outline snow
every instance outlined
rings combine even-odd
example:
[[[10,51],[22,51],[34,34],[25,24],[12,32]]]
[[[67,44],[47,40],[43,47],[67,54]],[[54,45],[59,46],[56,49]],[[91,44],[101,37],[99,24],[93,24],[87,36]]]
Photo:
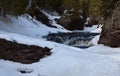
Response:
[[[92,45],[98,45],[98,41],[100,37],[100,35],[98,35],[94,37],[90,42]]]
[[[5,18],[0,19],[0,28],[1,30],[9,32],[18,34],[27,36],[37,38],[41,38],[41,37],[50,33],[64,32],[68,32],[68,31],[62,28],[63,29],[59,28],[55,29],[57,28],[51,28],[46,26],[40,22],[37,21],[33,19],[28,16],[27,18],[25,14],[25,16],[23,15],[24,16],[20,16],[17,18],[9,16],[8,17],[7,15],[8,19],[3,19]],[[3,20],[7,20],[9,22],[4,22]]]
[[[56,16],[52,15],[48,14],[50,13],[45,12],[45,10],[42,10],[43,13],[47,16],[49,20],[51,20],[52,25],[53,25],[60,29],[65,29],[65,28],[58,24],[56,24],[55,19],[59,19],[61,17],[59,16],[54,15]],[[70,32],[70,31],[69,30],[69,32]]]
[[[58,26],[58,28],[52,28],[45,26],[41,23],[33,19],[32,21],[30,18],[29,18],[21,16],[17,19],[14,17],[8,16],[10,20],[9,20],[6,22],[0,20],[0,38],[5,39],[11,41],[15,41],[18,43],[30,45],[35,45],[43,47],[47,47],[52,49],[52,55],[42,59],[40,61],[30,64],[23,64],[6,60],[0,59],[0,75],[3,76],[120,76],[120,48],[113,48],[102,45],[97,44],[97,42],[99,38],[99,36],[97,36],[92,40],[90,41],[95,45],[87,49],[81,49],[65,45],[47,41],[43,39],[42,40],[42,36],[47,34],[50,32],[60,32],[58,31],[68,32],[68,30],[65,30],[65,29]],[[97,30],[95,25],[91,28],[87,28],[83,31],[97,32],[100,32],[98,28]],[[25,71],[28,73],[22,73],[19,71]],[[49,17],[51,20],[55,18],[51,17],[53,16]]]
[[[87,32],[96,33],[101,33],[102,29],[101,29],[103,25],[99,24],[101,25],[94,25],[91,27],[85,27],[83,31]]]
[[[120,69],[118,63],[112,59],[108,57],[101,55],[92,54],[81,49],[76,48],[60,44],[59,44],[52,42],[45,41],[38,39],[34,39],[27,37],[23,37],[20,35],[12,34],[8,34],[2,33],[4,34],[0,34],[0,38],[3,38],[9,40],[13,39],[18,42],[21,43],[31,45],[37,45],[39,46],[52,48],[52,50],[53,54],[50,56],[39,61],[39,62],[27,65],[25,64],[21,64],[19,63],[2,60],[0,60],[0,72],[2,72],[4,76],[10,76],[8,75],[15,76],[38,76],[39,73],[42,76],[120,76],[120,72],[119,74]],[[31,73],[23,74],[18,71],[19,68],[19,70],[23,70],[27,69],[31,71],[32,69],[32,72]]]

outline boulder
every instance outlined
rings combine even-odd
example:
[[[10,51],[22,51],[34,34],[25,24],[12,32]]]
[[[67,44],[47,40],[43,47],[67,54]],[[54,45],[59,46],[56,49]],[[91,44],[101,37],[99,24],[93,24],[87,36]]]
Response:
[[[69,17],[67,18],[62,17],[56,22],[61,25],[68,30],[72,30],[70,31],[75,30],[83,30],[84,28],[84,23],[82,19],[83,18],[78,17],[80,18],[74,19],[73,19]]]
[[[62,16],[60,16],[62,17],[57,20],[57,23],[61,25],[68,30],[72,30],[70,31],[75,30],[83,30],[84,28],[84,24],[83,19],[79,16],[81,15],[77,15],[73,12],[75,11],[69,11],[69,12],[65,10]]]
[[[6,39],[0,39],[0,59],[8,60],[16,62],[19,62],[25,64],[30,64],[36,62],[37,62],[41,59],[47,56],[51,55],[51,49],[50,49],[46,47],[43,48],[38,46],[32,45],[30,45],[20,44],[15,41],[14,42],[5,40]]]
[[[120,6],[117,6],[117,7],[114,11],[111,18],[110,17],[107,21],[106,20],[104,25],[103,28],[102,32],[100,38],[100,39],[98,43],[100,44],[104,44],[108,46],[115,47],[120,47]]]
[[[91,18],[88,22],[88,23],[84,25],[87,27],[92,27],[94,25],[98,25],[99,24],[99,20],[95,18]]]
[[[29,7],[31,8],[27,9],[27,13],[33,18],[37,18],[35,19],[41,22],[49,27],[57,28],[55,27],[57,26],[53,26],[50,22],[50,21],[46,15],[42,12],[41,11],[39,8],[35,7]]]

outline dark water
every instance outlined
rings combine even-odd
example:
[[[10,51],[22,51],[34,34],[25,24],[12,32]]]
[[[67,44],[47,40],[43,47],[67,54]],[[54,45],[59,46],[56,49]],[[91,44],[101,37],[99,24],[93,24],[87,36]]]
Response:
[[[76,47],[81,48],[87,48],[93,45],[90,43],[91,38],[92,39],[97,35],[99,35],[99,33],[95,33],[85,32],[73,32],[71,33],[51,33],[46,36],[43,37],[47,39],[47,40],[55,42],[64,44]]]

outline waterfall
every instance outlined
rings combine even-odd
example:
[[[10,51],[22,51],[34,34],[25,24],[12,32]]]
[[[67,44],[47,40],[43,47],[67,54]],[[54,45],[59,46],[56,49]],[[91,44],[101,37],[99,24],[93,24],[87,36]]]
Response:
[[[76,32],[72,33],[52,33],[45,37],[47,40],[52,41],[59,43],[60,43],[72,46],[76,47],[85,48],[92,46],[92,43],[89,41],[93,38],[95,38],[93,37],[97,35],[100,33],[92,33],[86,32],[88,33],[84,32]]]

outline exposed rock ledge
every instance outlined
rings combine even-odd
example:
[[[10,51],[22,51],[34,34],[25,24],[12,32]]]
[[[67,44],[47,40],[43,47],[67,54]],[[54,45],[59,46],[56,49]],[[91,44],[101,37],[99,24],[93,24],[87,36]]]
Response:
[[[46,47],[44,48],[37,46],[31,45],[19,44],[15,42],[8,41],[4,39],[0,39],[0,59],[10,60],[11,61],[18,62],[26,64],[29,64],[34,62],[38,62],[41,58],[51,55],[50,49]]]

